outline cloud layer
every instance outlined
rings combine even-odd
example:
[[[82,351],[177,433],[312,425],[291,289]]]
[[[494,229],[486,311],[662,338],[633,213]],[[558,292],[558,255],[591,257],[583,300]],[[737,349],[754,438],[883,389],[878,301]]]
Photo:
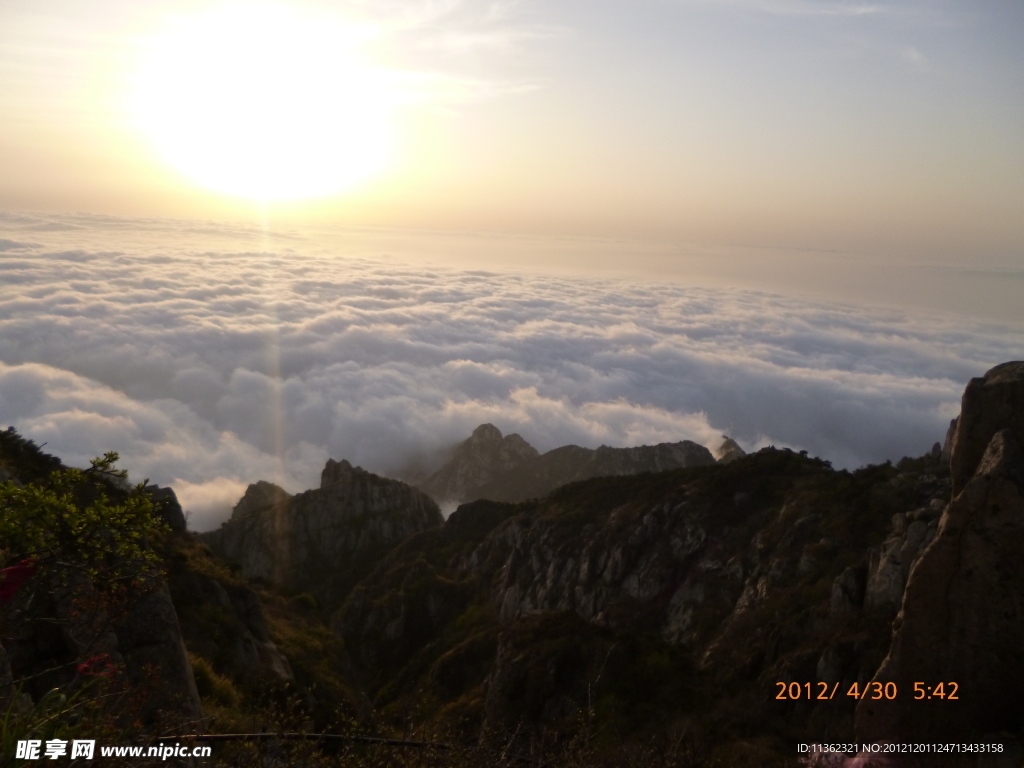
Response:
[[[770,443],[804,449],[847,467],[923,452],[944,433],[967,379],[1015,355],[1013,329],[800,301],[766,293],[420,266],[373,258],[325,254],[295,234],[286,251],[238,247],[260,234],[195,224],[7,215],[0,222],[0,262],[0,423],[11,424],[72,464],[117,449],[133,477],[175,486],[199,530],[216,525],[250,481],[269,478],[294,491],[315,485],[327,456],[349,459],[379,472],[394,472],[463,438],[483,420],[519,433],[542,451],[567,443],[625,445],[687,439],[713,445],[726,432],[749,449]]]

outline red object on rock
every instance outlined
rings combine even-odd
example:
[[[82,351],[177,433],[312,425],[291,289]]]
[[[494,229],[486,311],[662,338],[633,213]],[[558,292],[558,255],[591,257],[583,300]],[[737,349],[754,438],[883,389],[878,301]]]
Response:
[[[104,653],[89,658],[78,664],[76,669],[79,674],[84,676],[103,677],[107,677],[113,674],[116,670],[111,662],[108,654]]]
[[[0,604],[8,602],[14,598],[20,588],[36,571],[35,559],[29,558],[13,566],[0,570]]]

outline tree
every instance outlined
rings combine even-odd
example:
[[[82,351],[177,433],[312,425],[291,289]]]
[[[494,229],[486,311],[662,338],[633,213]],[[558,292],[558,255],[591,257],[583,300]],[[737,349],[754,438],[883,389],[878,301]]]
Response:
[[[115,622],[139,598],[159,585],[164,576],[161,558],[152,545],[167,530],[143,484],[129,487],[125,471],[114,469],[119,454],[110,451],[83,470],[60,467],[48,473],[24,473],[34,481],[23,485],[12,480],[0,484],[0,671],[0,763],[17,738],[67,738],[78,733],[114,733],[133,718],[130,685],[118,679],[116,663],[120,656],[106,643]],[[69,653],[57,661],[49,657],[26,662],[40,625],[59,626]],[[39,455],[35,446],[7,430],[5,443],[18,439]],[[34,698],[20,691],[37,689]]]
[[[150,545],[150,539],[166,530],[166,525],[156,516],[154,503],[142,484],[127,488],[126,471],[113,468],[119,457],[116,452],[108,452],[101,458],[92,459],[90,468],[85,470],[65,468],[52,472],[45,481],[22,486],[10,480],[0,485],[0,568],[18,580],[24,579],[26,571],[47,582],[50,589],[87,579],[95,590],[109,600],[117,601],[155,584],[161,576],[161,559]]]

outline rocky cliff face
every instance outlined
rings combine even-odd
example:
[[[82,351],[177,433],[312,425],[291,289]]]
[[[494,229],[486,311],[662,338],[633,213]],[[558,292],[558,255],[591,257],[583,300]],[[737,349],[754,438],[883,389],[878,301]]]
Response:
[[[514,469],[525,462],[538,456],[538,452],[517,434],[511,434],[503,437],[501,431],[491,424],[482,424],[474,430],[470,438],[459,445],[449,461],[418,487],[430,496],[442,503],[468,501],[476,498],[476,490],[493,479]]]
[[[231,518],[218,530],[199,536],[216,554],[239,567],[246,578],[255,579],[295,592],[310,591],[325,605],[336,604],[376,561],[402,540],[419,531],[441,524],[442,520],[438,506],[423,493],[403,483],[383,478],[347,463],[329,460],[321,475],[321,487],[291,496],[276,486],[262,481],[250,486],[233,511]]]
[[[859,741],[894,739],[977,741],[1001,732],[1013,733],[1021,726],[1024,710],[1024,534],[1024,362],[1002,364],[968,384],[952,447],[951,471],[953,498],[942,514],[930,543],[910,571],[889,653],[873,679],[896,684],[901,696],[895,700],[863,701],[857,708],[856,727]],[[915,683],[923,687],[922,700],[915,700]],[[958,697],[954,702],[946,698],[956,685]],[[942,682],[942,697],[933,692]]]
[[[333,623],[384,709],[411,706],[407,697],[422,689],[484,727],[500,731],[529,723],[569,723],[589,706],[611,707],[636,727],[647,718],[664,719],[687,687],[686,700],[707,702],[699,717],[728,722],[750,717],[795,737],[851,737],[854,702],[849,698],[815,714],[805,709],[797,718],[766,694],[774,681],[827,679],[845,685],[869,680],[885,653],[891,612],[864,606],[869,593],[879,599],[922,546],[917,517],[928,530],[933,499],[948,494],[936,456],[847,474],[791,452],[768,449],[730,462],[641,476],[601,477],[563,487],[544,499],[515,505],[480,501],[460,507],[442,527],[410,538],[386,557],[337,612]]]
[[[694,732],[752,732],[777,740],[779,755],[794,741],[1003,741],[1014,757],[1024,718],[1024,575],[1024,362],[999,366],[969,385],[947,446],[916,459],[849,472],[835,472],[825,463],[771,448],[724,463],[640,477],[600,477],[561,488],[545,498],[513,505],[480,500],[460,507],[442,527],[411,538],[386,557],[336,614],[333,621],[383,712],[405,710],[414,701],[429,700],[486,733],[538,726],[569,729],[581,717],[595,717],[611,729],[644,728],[676,711]],[[806,683],[840,692],[825,705],[776,698],[777,684]],[[897,683],[898,698],[859,701],[845,694],[872,681]],[[552,453],[566,465],[591,460],[581,449],[567,447]],[[941,682],[947,695],[957,685],[958,700],[927,695]],[[925,686],[924,700],[915,699],[914,683]]]

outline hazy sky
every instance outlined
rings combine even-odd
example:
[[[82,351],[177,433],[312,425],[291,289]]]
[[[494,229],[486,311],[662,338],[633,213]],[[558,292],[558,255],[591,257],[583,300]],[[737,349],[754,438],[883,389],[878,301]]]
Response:
[[[726,432],[750,450],[770,443],[809,451],[847,468],[923,452],[943,436],[967,379],[1024,352],[1024,5],[1019,1],[851,2],[828,0],[625,0],[205,2],[201,0],[0,0],[0,418],[74,465],[116,449],[133,476],[173,485],[200,529],[220,522],[249,483],[268,478],[295,492],[314,485],[328,456],[389,473],[454,443],[487,420],[545,450],[567,443],[620,446],[690,439],[715,447]]]
[[[153,215],[313,221],[391,226],[673,239],[701,243],[834,250],[877,257],[1019,264],[1024,242],[1024,6],[1016,0],[885,2],[830,0],[544,0],[530,1],[392,0],[268,3],[1,0],[0,10],[0,209]],[[262,204],[238,194],[261,198],[316,194],[312,199]]]

